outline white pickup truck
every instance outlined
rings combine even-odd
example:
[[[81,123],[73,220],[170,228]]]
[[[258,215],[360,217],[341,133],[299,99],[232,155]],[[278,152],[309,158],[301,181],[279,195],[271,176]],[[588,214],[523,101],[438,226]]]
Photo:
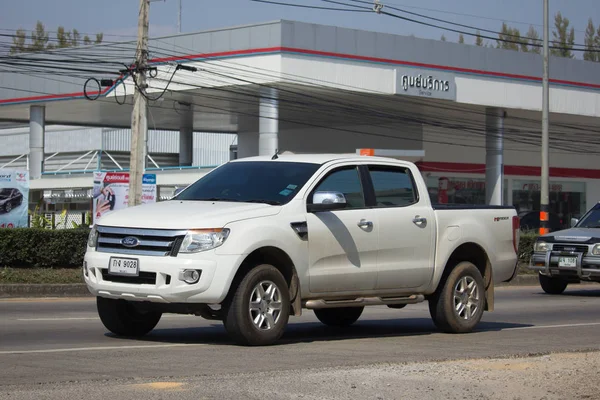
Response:
[[[437,327],[444,332],[458,333],[472,331],[486,310],[493,311],[494,283],[511,280],[516,275],[519,222],[515,209],[508,207],[432,206],[424,180],[414,163],[384,158],[348,155],[283,155],[235,160],[218,167],[185,189],[172,200],[129,208],[102,217],[91,231],[82,272],[89,289],[96,296],[98,313],[105,327],[116,335],[141,336],[151,332],[164,313],[194,314],[209,319],[222,320],[228,333],[237,343],[245,345],[266,345],[277,341],[285,330],[290,314],[300,316],[303,309],[312,309],[320,321],[331,326],[348,326],[358,320],[366,305],[381,305],[396,308],[428,300],[430,313]]]

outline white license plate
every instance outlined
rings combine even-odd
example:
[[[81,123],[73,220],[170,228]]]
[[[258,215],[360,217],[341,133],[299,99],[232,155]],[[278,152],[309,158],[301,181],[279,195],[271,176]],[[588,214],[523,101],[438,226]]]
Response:
[[[108,273],[112,275],[137,276],[139,275],[139,263],[138,259],[127,258],[123,258],[111,257],[109,263]]]
[[[559,257],[558,262],[559,267],[576,267],[577,263],[577,257]]]

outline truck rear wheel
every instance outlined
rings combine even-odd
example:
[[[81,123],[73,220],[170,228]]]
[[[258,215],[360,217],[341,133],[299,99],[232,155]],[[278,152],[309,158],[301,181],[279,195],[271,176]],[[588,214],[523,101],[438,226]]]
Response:
[[[541,288],[547,293],[557,295],[562,294],[567,287],[568,283],[566,280],[554,277],[550,277],[545,275],[539,274],[539,280]]]
[[[232,297],[225,306],[224,313],[224,324],[226,329],[235,342],[242,345],[269,345],[275,343],[283,334],[288,322],[290,311],[289,289],[283,276],[275,267],[266,264],[255,267],[245,276],[235,290]]]
[[[357,321],[361,315],[365,307],[345,307],[343,308],[335,308],[315,309],[314,312],[318,319],[325,325],[337,327],[346,327],[351,325]]]
[[[448,333],[466,333],[472,331],[482,318],[485,301],[485,289],[483,279],[478,269],[471,262],[459,262],[441,284],[441,286],[429,300],[429,307],[431,316],[438,329]]]
[[[113,333],[120,336],[137,337],[143,336],[152,331],[161,319],[162,313],[154,311],[143,312],[139,310],[130,302],[124,300],[110,299],[101,297],[97,297],[97,308],[99,316],[104,326]]]

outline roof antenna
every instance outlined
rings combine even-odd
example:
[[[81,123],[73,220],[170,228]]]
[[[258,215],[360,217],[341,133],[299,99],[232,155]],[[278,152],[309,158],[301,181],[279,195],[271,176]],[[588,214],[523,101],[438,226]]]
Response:
[[[277,148],[275,152],[276,153],[272,156],[271,160],[275,160],[278,159],[279,150]]]

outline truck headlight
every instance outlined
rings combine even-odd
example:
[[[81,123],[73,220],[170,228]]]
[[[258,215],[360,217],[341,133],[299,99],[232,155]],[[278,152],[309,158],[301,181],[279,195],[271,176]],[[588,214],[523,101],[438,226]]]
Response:
[[[220,229],[212,229],[190,230],[184,238],[179,251],[181,253],[193,253],[213,249],[222,245],[228,237],[230,231],[226,228]]]
[[[599,256],[600,256],[600,243],[596,244],[595,244],[592,249],[592,255]]]
[[[548,243],[541,241],[537,241],[539,242],[535,242],[534,247],[534,252],[546,252],[550,250],[550,246]]]
[[[97,245],[98,237],[98,232],[95,226],[93,226],[90,231],[90,233],[88,237],[88,246],[90,247],[94,247],[94,249]]]

